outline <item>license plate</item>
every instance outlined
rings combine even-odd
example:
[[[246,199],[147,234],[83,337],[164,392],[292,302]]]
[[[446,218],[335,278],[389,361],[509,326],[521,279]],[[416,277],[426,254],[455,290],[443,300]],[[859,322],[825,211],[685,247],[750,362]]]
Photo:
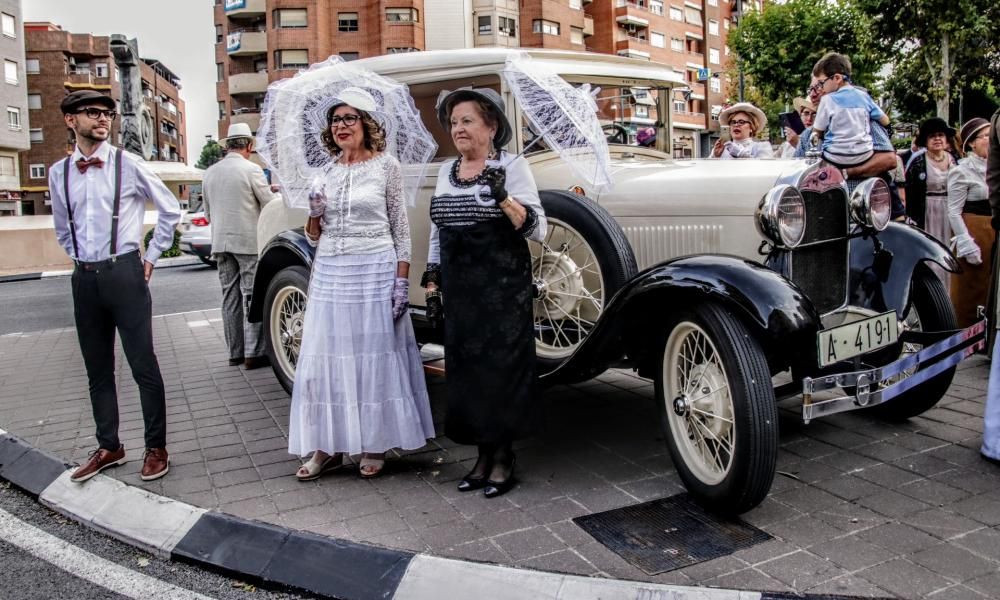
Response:
[[[895,311],[890,311],[879,315],[818,332],[818,351],[819,365],[823,367],[893,344],[898,341],[898,324]]]

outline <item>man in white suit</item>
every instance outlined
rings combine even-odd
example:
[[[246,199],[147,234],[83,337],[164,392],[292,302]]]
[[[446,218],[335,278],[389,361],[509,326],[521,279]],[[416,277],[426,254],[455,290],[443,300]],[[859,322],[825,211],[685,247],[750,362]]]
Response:
[[[207,170],[203,179],[204,210],[212,228],[212,254],[218,265],[218,271],[223,293],[222,315],[230,365],[243,364],[248,370],[268,365],[264,350],[262,324],[248,322],[246,318],[251,299],[254,278],[258,262],[257,225],[262,207],[277,197],[266,179],[262,168],[249,160],[253,149],[253,136],[247,123],[232,124],[224,141],[227,152],[225,157]]]

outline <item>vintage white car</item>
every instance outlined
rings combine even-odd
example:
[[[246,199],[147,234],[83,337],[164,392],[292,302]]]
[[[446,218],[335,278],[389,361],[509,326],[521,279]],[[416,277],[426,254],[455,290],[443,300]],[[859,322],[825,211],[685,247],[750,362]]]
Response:
[[[933,262],[953,272],[958,267],[948,249],[920,230],[889,221],[888,190],[880,180],[863,181],[852,194],[836,169],[803,160],[673,160],[669,148],[671,90],[684,84],[676,73],[663,65],[606,55],[534,50],[530,55],[571,83],[601,86],[600,117],[614,126],[613,108],[638,96],[655,97],[659,148],[611,144],[614,188],[600,194],[578,178],[556,154],[541,147],[527,154],[551,228],[543,244],[531,243],[536,292],[535,331],[541,381],[562,384],[591,378],[611,367],[630,367],[655,381],[655,395],[672,459],[688,490],[708,507],[731,514],[746,511],[764,500],[773,481],[778,443],[777,399],[800,395],[804,420],[857,408],[892,419],[908,418],[931,408],[948,389],[957,363],[983,345],[984,322],[959,331],[946,289],[928,266]],[[290,389],[299,345],[312,253],[302,234],[306,213],[271,202],[260,219],[261,258],[249,318],[264,321],[268,347],[278,379]],[[364,59],[363,66],[407,84],[440,147],[437,162],[458,155],[433,116],[438,92],[466,86],[491,87],[503,95],[515,134],[507,149],[517,153],[533,135],[500,75],[510,51],[501,48],[413,53]],[[426,324],[419,278],[424,269],[429,228],[429,202],[438,169],[432,166],[417,204],[409,213],[414,249],[411,271],[411,314],[420,342],[432,341],[440,334]],[[620,125],[610,138],[622,140]]]

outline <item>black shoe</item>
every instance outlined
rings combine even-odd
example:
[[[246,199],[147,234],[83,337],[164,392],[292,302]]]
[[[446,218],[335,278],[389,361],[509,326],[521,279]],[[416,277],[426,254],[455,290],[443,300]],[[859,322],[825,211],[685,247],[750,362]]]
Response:
[[[986,455],[987,454],[980,453],[981,458],[986,461],[998,466],[1000,466],[1000,459],[991,457]]]
[[[269,357],[265,356],[261,356],[257,357],[249,357],[245,359],[244,364],[244,369],[249,370],[265,367],[270,365]]]
[[[495,481],[488,478],[485,483],[484,496],[487,498],[492,498],[500,496],[504,494],[514,487],[516,480],[514,476],[514,459],[512,459],[508,476],[503,481]]]
[[[244,357],[240,357],[236,358],[230,358],[227,363],[231,366],[235,366],[243,364],[245,359]]]
[[[463,492],[474,491],[482,488],[487,485],[488,479],[486,476],[476,478],[466,475],[460,482],[457,487],[458,491]]]

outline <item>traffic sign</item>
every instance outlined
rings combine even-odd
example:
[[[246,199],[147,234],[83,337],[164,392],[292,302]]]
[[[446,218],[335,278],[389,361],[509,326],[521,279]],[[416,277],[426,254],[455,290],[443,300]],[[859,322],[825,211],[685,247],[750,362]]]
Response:
[[[704,81],[708,80],[711,76],[711,72],[709,68],[700,68],[697,72],[697,81]]]

